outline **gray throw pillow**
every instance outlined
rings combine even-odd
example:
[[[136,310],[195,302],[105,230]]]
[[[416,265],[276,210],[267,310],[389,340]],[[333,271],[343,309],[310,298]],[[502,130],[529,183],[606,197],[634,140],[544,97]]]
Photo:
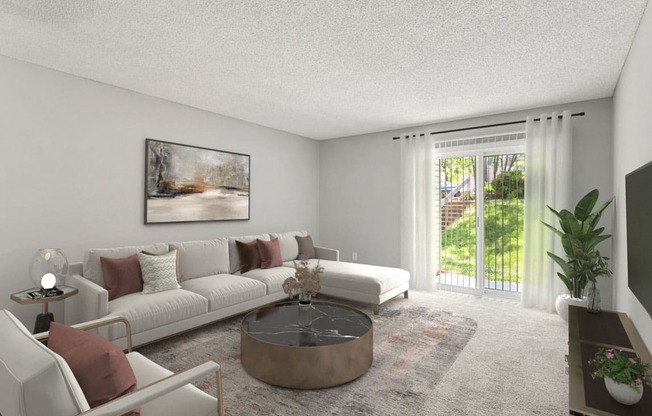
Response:
[[[298,244],[299,252],[298,259],[301,260],[309,259],[317,257],[316,255],[312,239],[310,235],[304,237],[302,236],[295,236]]]

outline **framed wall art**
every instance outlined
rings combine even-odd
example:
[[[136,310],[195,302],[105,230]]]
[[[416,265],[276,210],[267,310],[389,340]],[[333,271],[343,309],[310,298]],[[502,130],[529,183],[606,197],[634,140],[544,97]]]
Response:
[[[145,206],[145,224],[205,221],[248,220],[250,215],[250,156],[242,154],[150,139],[146,139]]]

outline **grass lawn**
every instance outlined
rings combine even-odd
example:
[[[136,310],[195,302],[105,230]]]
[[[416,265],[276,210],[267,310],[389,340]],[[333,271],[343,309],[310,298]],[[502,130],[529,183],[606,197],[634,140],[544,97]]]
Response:
[[[516,283],[522,282],[523,232],[523,211],[524,205],[522,199],[510,198],[506,199],[486,200],[484,218],[485,228],[485,280],[493,280]],[[441,234],[441,243],[442,269],[447,272],[460,273],[469,276],[475,276],[475,207],[471,206],[458,221]]]

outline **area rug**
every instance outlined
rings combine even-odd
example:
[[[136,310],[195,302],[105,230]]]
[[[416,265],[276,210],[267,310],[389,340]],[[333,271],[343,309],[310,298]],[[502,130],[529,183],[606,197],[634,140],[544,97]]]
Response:
[[[251,377],[243,370],[240,361],[240,323],[242,316],[235,317],[137,349],[142,354],[174,372],[178,372],[209,360],[217,362],[222,368],[225,411],[230,415],[402,415],[424,414],[426,400],[473,336],[477,327],[476,321],[462,315],[398,299],[383,306],[379,315],[373,315],[370,308],[357,304],[348,304],[363,309],[374,321],[374,361],[368,372],[360,378],[342,386],[318,390],[293,390],[270,386]],[[211,394],[215,395],[215,380],[210,378],[197,383],[198,387]]]

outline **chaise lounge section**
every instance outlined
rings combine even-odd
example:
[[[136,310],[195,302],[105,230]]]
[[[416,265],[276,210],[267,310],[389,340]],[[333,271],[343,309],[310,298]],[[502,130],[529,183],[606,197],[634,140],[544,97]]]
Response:
[[[282,283],[295,273],[294,262],[300,255],[297,237],[309,237],[306,231],[253,235],[184,242],[158,243],[149,245],[90,249],[85,254],[83,263],[72,264],[66,284],[79,289],[79,294],[65,300],[65,323],[71,324],[98,319],[107,316],[118,316],[128,319],[131,324],[133,344],[137,346],[288,298],[282,288]],[[374,313],[378,313],[380,304],[402,293],[407,298],[409,286],[409,273],[402,269],[353,263],[340,262],[338,250],[315,246],[310,253],[309,265],[314,266],[319,262],[324,268],[320,293],[335,297],[374,305]],[[109,260],[120,261],[144,252],[150,255],[164,255],[176,250],[178,284],[175,288],[145,295],[141,292],[127,293],[110,300],[111,280],[107,290],[107,277],[103,272],[102,262]],[[276,238],[282,262],[279,266],[266,268],[256,267],[241,273],[242,260],[238,251],[238,243],[272,242]],[[126,344],[125,329],[117,324],[101,330],[101,334],[124,348]]]

